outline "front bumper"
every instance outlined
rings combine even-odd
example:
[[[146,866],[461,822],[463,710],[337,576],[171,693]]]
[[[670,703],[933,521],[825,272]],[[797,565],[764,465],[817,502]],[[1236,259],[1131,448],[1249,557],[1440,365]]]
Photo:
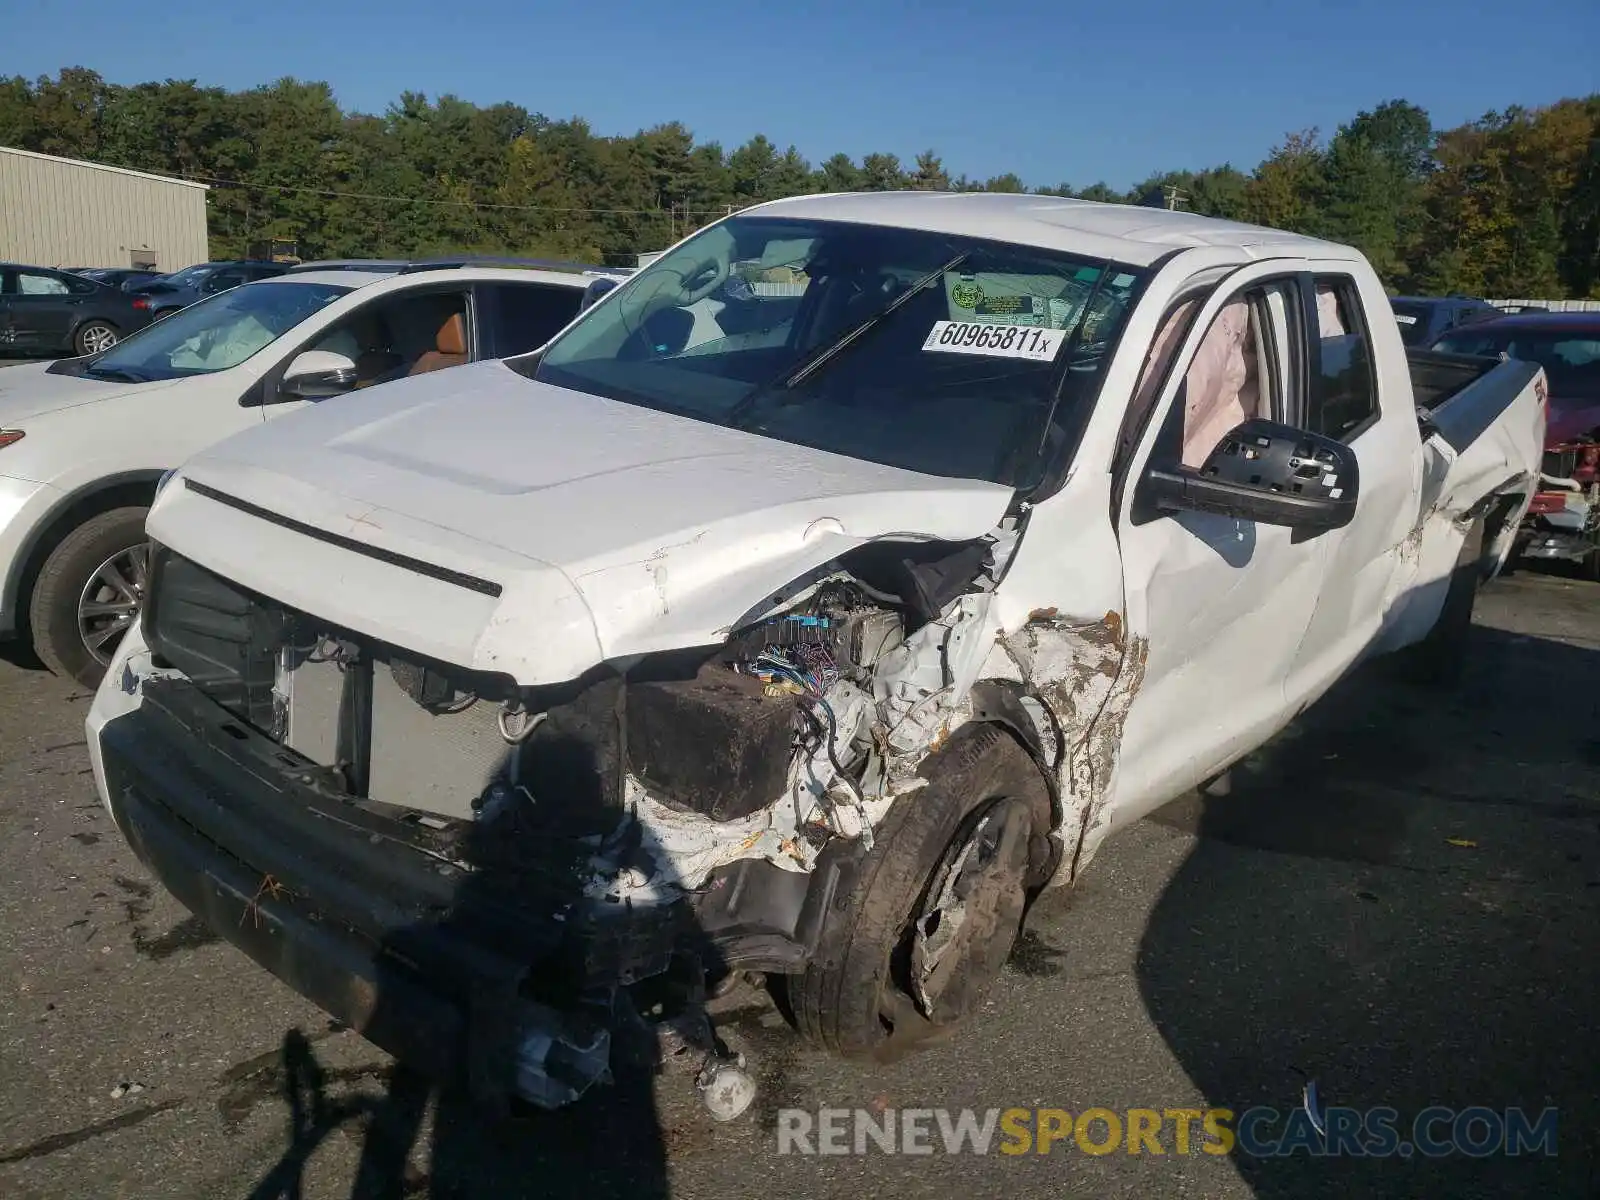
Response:
[[[137,705],[107,705],[120,683],[109,675],[90,723],[98,783],[119,829],[158,880],[209,927],[305,997],[395,1056],[438,1080],[464,1082],[486,1110],[503,1112],[514,1095],[550,1107],[569,1102],[606,1077],[616,986],[666,970],[678,945],[682,904],[641,912],[604,911],[574,890],[578,875],[551,871],[547,855],[527,871],[474,868],[460,832],[417,825],[404,811],[340,795],[318,774],[322,770],[239,722],[180,678],[146,676]]]

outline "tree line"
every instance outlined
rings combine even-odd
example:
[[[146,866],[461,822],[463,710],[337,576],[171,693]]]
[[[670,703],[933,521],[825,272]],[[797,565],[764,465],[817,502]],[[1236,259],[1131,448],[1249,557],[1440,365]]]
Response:
[[[1205,170],[1160,172],[1121,192],[1103,182],[1030,187],[1014,173],[981,180],[951,175],[933,149],[904,162],[896,154],[834,155],[818,165],[758,134],[731,152],[672,121],[628,136],[599,136],[582,119],[552,119],[509,102],[487,106],[407,91],[381,115],[342,111],[327,83],[288,80],[235,92],[178,80],[119,86],[84,68],[66,68],[54,77],[0,79],[0,144],[210,183],[210,238],[213,257],[236,257],[264,238],[294,239],[303,257],[388,257],[471,251],[615,261],[660,247],[723,214],[763,200],[817,191],[914,189],[1025,192],[1123,203],[1163,205],[1331,238],[1361,247],[1391,288],[1408,293],[1600,298],[1600,93],[1536,108],[1511,107],[1452,129],[1436,129],[1425,109],[1396,99],[1358,113],[1326,138],[1313,129],[1290,134],[1250,172],[1225,163]]]

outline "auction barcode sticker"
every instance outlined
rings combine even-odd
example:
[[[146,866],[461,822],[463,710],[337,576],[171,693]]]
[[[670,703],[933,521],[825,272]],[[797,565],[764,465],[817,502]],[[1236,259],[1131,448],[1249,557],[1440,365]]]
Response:
[[[935,323],[922,347],[924,351],[968,354],[1042,361],[1052,361],[1066,339],[1066,330],[1030,326],[991,324],[982,322],[941,320]]]

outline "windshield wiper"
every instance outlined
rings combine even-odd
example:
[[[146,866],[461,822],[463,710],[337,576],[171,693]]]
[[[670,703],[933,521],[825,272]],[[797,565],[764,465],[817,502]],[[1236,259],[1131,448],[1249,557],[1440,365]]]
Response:
[[[726,422],[735,427],[764,399],[774,391],[793,389],[871,330],[879,326],[901,307],[946,273],[957,268],[971,256],[971,251],[963,251],[938,267],[921,276],[880,310],[851,328],[835,340],[806,356],[779,379],[758,387],[734,406],[727,415]]]
[[[1059,357],[1062,363],[1062,372],[1070,372],[1072,360],[1082,342],[1083,331],[1089,322],[1091,310],[1101,294],[1104,285],[1111,273],[1111,263],[1105,262],[1082,306],[1075,324]],[[1065,388],[1064,376],[1057,387],[1041,428],[1041,435],[1036,453],[1043,453]]]
[[[131,383],[141,383],[150,381],[144,377],[134,372],[120,368],[103,368],[96,365],[88,367],[84,373],[93,378]]]

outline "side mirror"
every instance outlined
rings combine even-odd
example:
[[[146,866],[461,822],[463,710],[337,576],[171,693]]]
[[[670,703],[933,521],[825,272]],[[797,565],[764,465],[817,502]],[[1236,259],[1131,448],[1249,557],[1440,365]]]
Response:
[[[619,285],[617,280],[603,277],[594,279],[586,288],[581,299],[579,310],[580,314],[591,307],[607,294]]]
[[[298,355],[286,369],[278,388],[279,394],[305,400],[317,400],[329,398],[353,389],[357,381],[357,368],[355,362],[345,355],[325,350],[308,350]]]
[[[1198,470],[1184,467],[1150,469],[1141,483],[1146,507],[1158,515],[1182,511],[1204,512],[1304,531],[1336,529],[1347,525],[1355,514],[1359,488],[1359,468],[1354,450],[1339,441],[1263,418],[1252,418],[1235,427],[1223,438]]]

